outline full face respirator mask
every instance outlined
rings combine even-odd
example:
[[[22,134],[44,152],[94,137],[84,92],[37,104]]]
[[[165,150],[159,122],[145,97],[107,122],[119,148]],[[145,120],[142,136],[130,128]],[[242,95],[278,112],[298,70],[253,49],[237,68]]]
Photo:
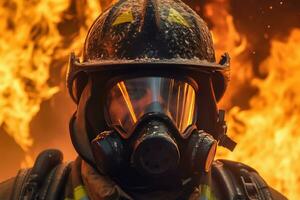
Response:
[[[197,98],[196,87],[187,81],[170,78],[160,77],[138,77],[117,82],[109,89],[105,105],[106,121],[111,130],[100,133],[92,142],[92,150],[98,170],[103,173],[113,176],[121,175],[125,170],[128,174],[133,173],[135,177],[155,183],[162,184],[164,177],[169,180],[186,178],[195,175],[199,175],[208,172],[214,159],[217,145],[217,141],[209,134],[203,131],[197,129],[195,124],[197,116],[197,108],[196,104]]]

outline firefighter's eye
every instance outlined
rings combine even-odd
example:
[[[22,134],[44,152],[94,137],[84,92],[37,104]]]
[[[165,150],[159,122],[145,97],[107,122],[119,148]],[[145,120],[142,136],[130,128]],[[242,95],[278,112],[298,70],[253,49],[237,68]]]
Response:
[[[130,88],[128,88],[128,93],[131,99],[134,100],[139,100],[141,99],[145,96],[147,92],[146,88],[134,87]]]

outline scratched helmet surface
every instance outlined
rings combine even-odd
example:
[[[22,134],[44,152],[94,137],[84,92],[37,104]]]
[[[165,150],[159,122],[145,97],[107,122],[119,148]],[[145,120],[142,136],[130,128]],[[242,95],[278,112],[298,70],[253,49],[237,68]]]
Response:
[[[86,38],[83,54],[83,61],[86,63],[100,63],[99,68],[108,68],[115,65],[120,65],[128,63],[137,63],[141,65],[145,63],[185,65],[188,66],[192,65],[196,69],[207,69],[215,72],[213,79],[213,83],[216,99],[219,100],[223,95],[227,86],[228,78],[229,62],[227,63],[226,59],[217,63],[216,62],[212,39],[210,32],[206,24],[189,6],[178,0],[120,0],[99,16],[92,25]]]
[[[215,62],[215,56],[211,36],[206,24],[195,12],[181,1],[167,0],[129,0],[125,1],[121,1],[108,10],[96,20],[90,30],[85,44],[84,55],[84,61],[131,59],[153,58],[162,59],[175,59],[180,58],[187,59],[196,58],[200,60],[205,60],[209,62]]]

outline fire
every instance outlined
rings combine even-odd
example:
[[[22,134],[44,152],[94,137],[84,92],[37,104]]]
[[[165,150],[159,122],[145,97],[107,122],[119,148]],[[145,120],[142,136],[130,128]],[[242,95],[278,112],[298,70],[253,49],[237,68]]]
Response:
[[[300,90],[298,86],[300,82],[300,52],[298,48],[300,44],[300,29],[294,29],[285,41],[272,40],[271,55],[260,64],[259,69],[267,76],[263,80],[254,76],[252,63],[249,57],[249,41],[235,29],[233,17],[229,13],[229,1],[223,0],[215,0],[206,5],[204,9],[205,16],[209,18],[213,25],[212,32],[218,57],[224,52],[229,52],[232,58],[231,82],[225,100],[221,102],[220,107],[230,108],[228,117],[229,127],[229,135],[233,137],[239,144],[233,153],[220,149],[219,157],[240,161],[256,168],[269,184],[292,199],[300,199],[300,175],[296,172],[300,167],[300,129]],[[66,66],[68,55],[72,50],[80,54],[88,28],[101,11],[113,1],[97,0],[45,0],[41,1],[15,0],[4,0],[0,5],[0,39],[0,124],[2,129],[13,138],[16,142],[27,154],[24,160],[27,166],[31,164],[30,149],[34,142],[30,132],[30,123],[35,115],[39,112],[41,103],[50,98],[60,90],[59,86],[49,84],[50,72],[53,67],[57,67],[57,63],[62,63],[58,67],[62,68]],[[251,97],[248,110],[234,106],[234,101],[244,98],[247,91],[242,91],[241,85],[247,85],[257,89],[258,93]],[[68,30],[68,24],[72,28],[76,27],[76,30]]]
[[[231,81],[228,88],[226,92],[225,100],[221,101],[221,106],[228,108],[232,106],[232,102],[233,98],[237,98],[237,95],[239,95],[239,90],[240,86],[248,82],[253,76],[252,68],[250,58],[243,54],[248,48],[248,42],[245,36],[238,33],[234,25],[233,21],[233,17],[228,13],[229,8],[229,1],[217,0],[210,3],[205,6],[205,16],[209,18],[213,22],[212,34],[215,47],[216,54],[216,58],[220,58],[221,55],[225,52],[229,52],[231,59]]]
[[[234,153],[225,154],[227,158],[244,162],[256,168],[267,181],[271,185],[288,196],[291,199],[300,199],[300,176],[298,172],[300,168],[300,133],[299,129],[300,119],[300,77],[300,52],[299,48],[300,42],[300,29],[294,29],[286,41],[273,40],[271,48],[271,55],[261,63],[260,68],[268,76],[264,79],[259,79],[254,77],[249,83],[254,87],[258,87],[259,93],[250,100],[250,109],[246,110],[242,110],[238,107],[234,107],[230,110],[229,117],[229,133],[234,136],[239,143]]]
[[[33,144],[33,140],[30,134],[30,123],[34,116],[39,112],[41,103],[50,98],[59,91],[59,86],[50,86],[49,82],[50,68],[54,66],[56,60],[63,60],[66,64],[68,55],[71,50],[79,50],[82,46],[88,27],[86,24],[91,24],[93,19],[95,19],[101,9],[100,5],[96,0],[87,2],[81,1],[72,2],[65,0],[52,0],[34,1],[12,0],[5,0],[0,3],[0,42],[0,108],[0,124],[3,130],[12,137],[19,146],[27,153]],[[58,25],[64,20],[71,20],[72,16],[68,15],[71,6],[75,7],[84,8],[82,15],[86,15],[85,20],[75,36],[74,43],[72,40],[67,46],[65,43],[65,38]],[[28,166],[32,164],[31,158],[27,155],[23,164]]]
[[[255,168],[270,185],[287,196],[290,199],[300,199],[300,176],[298,172],[300,168],[300,133],[299,129],[300,119],[300,90],[299,86],[300,82],[300,52],[299,48],[300,42],[300,29],[294,29],[285,41],[275,40],[272,41],[270,56],[261,63],[259,68],[263,74],[268,76],[264,79],[256,78],[252,70],[253,68],[249,57],[245,56],[245,52],[249,51],[248,41],[235,30],[232,17],[225,9],[220,11],[220,7],[226,7],[226,1],[216,1],[205,6],[205,13],[212,21],[214,25],[212,32],[216,47],[216,52],[219,56],[223,51],[229,51],[232,61],[231,82],[228,89],[229,95],[226,95],[220,106],[227,107],[232,107],[229,111],[228,119],[229,127],[228,134],[234,138],[239,144],[233,153],[227,151],[223,149],[219,149],[218,157],[243,162]],[[241,86],[246,84],[257,89],[258,93],[250,99],[250,108],[245,110],[232,104],[233,100],[238,99],[242,99],[247,91],[241,91]]]
[[[56,44],[60,42],[60,37],[55,25],[58,21],[61,11],[65,9],[67,5],[65,2],[60,2],[50,10],[51,3],[47,2],[38,4],[32,1],[3,1],[0,7],[0,26],[1,30],[6,30],[0,32],[0,72],[1,76],[0,83],[0,114],[0,123],[5,131],[14,138],[16,142],[24,151],[28,151],[33,142],[30,136],[29,124],[35,114],[39,111],[39,107],[42,101],[49,98],[58,91],[58,87],[52,87],[47,84],[49,77],[49,68]]]

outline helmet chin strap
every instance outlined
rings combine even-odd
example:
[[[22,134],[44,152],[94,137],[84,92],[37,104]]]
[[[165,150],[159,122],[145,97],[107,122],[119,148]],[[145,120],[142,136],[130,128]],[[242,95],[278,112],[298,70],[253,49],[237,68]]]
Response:
[[[234,140],[233,140],[226,134],[227,132],[227,125],[225,119],[225,111],[223,110],[219,110],[217,126],[218,138],[217,138],[219,142],[218,145],[226,148],[231,151],[233,151],[235,148],[237,144]]]

